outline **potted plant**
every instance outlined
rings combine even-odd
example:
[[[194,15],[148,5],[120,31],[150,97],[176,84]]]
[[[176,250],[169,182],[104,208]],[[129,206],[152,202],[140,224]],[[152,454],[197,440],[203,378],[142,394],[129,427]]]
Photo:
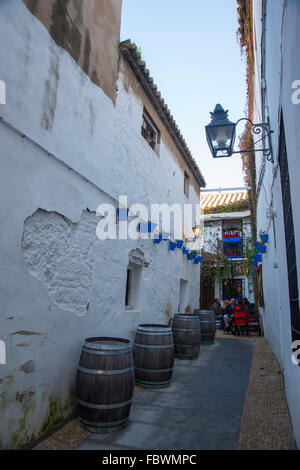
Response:
[[[154,243],[159,244],[161,242],[162,238],[162,234],[154,234],[154,238],[152,239],[154,239]]]
[[[177,246],[177,248],[182,248],[183,246],[183,240],[176,240]]]
[[[170,241],[169,244],[169,249],[170,251],[174,251],[177,245],[175,242]]]
[[[192,250],[188,255],[188,259],[191,260],[195,258],[197,256],[198,252],[196,250]]]
[[[183,253],[187,255],[189,252],[189,251],[184,245],[183,247]]]
[[[261,232],[260,235],[261,240],[265,243],[267,243],[269,240],[269,235],[264,232]]]

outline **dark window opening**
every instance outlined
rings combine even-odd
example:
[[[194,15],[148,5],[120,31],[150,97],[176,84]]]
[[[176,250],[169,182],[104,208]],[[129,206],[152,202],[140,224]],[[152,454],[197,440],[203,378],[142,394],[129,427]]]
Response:
[[[189,175],[185,172],[184,173],[184,193],[188,198],[189,196],[189,183],[190,179]]]
[[[237,242],[239,243],[224,243],[224,254],[229,257],[242,257],[243,255],[243,249],[242,242]]]
[[[298,282],[297,267],[295,241],[292,205],[290,188],[290,184],[288,163],[283,116],[281,116],[279,151],[279,161],[281,180],[282,196],[286,249],[287,267],[288,273],[289,295],[291,320],[292,340],[294,341],[300,339],[300,316],[299,305]]]
[[[142,270],[142,266],[134,263],[130,262],[127,269],[126,289],[125,298],[125,304],[126,310],[137,310],[140,308],[141,296],[141,290]]]
[[[151,147],[151,148],[157,152],[158,152],[160,141],[160,133],[157,127],[154,122],[144,107],[142,124],[141,133],[142,135]]]
[[[131,287],[132,277],[132,273],[130,269],[127,269],[127,273],[126,288],[125,302],[125,306],[128,307],[130,306],[129,302],[130,296]]]
[[[240,300],[245,297],[245,280],[243,279],[228,279],[230,280],[223,281],[223,300],[230,300],[231,298],[235,298],[238,300]]]
[[[223,221],[223,239],[224,253],[227,257],[236,258],[243,257],[244,253],[243,246],[243,239],[242,220],[233,220],[229,221]]]

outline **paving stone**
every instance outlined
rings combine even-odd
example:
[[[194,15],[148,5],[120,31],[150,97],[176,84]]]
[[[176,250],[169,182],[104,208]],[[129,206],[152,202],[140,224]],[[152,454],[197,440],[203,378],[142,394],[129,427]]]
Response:
[[[175,364],[172,383],[168,388],[157,390],[147,390],[136,386],[129,425],[121,431],[108,434],[88,434],[80,428],[76,419],[38,446],[39,449],[65,449],[75,448],[79,450],[124,450],[141,449],[174,450],[279,449],[295,449],[291,423],[284,392],[283,378],[279,366],[263,338],[237,338],[217,332],[215,344],[201,346],[200,357],[192,361],[175,360]]]

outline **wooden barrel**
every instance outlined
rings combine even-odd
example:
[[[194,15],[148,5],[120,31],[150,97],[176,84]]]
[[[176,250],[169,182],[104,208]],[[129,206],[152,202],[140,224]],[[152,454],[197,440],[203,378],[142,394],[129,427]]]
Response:
[[[174,361],[174,348],[172,332],[172,328],[166,325],[148,324],[140,324],[137,329],[134,347],[134,357],[135,379],[137,384],[144,388],[159,388],[166,387],[170,384],[173,371]]]
[[[182,359],[191,359],[195,358],[199,355],[201,339],[201,327],[200,323],[199,316],[195,315],[183,314],[175,314],[173,321],[173,334],[175,357]]]
[[[87,338],[84,342],[78,368],[76,386],[79,417],[81,421],[87,428],[91,432],[103,433],[112,432],[120,429],[125,426],[128,422],[134,387],[134,372],[132,346],[129,340],[120,338],[98,337],[96,338]]]
[[[205,310],[195,309],[194,312],[195,315],[199,316],[201,325],[201,330],[202,340],[200,340],[204,343],[208,343],[212,344],[213,343],[215,339],[216,329],[216,316],[214,310]]]

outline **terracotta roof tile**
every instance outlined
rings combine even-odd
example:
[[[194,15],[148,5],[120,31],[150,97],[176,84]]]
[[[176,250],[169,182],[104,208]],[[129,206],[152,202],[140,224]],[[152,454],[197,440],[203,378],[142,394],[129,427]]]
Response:
[[[238,203],[248,202],[248,194],[247,190],[242,190],[240,191],[219,191],[207,192],[201,193],[200,198],[200,205],[202,210],[207,210],[211,208],[221,207],[226,205]]]

